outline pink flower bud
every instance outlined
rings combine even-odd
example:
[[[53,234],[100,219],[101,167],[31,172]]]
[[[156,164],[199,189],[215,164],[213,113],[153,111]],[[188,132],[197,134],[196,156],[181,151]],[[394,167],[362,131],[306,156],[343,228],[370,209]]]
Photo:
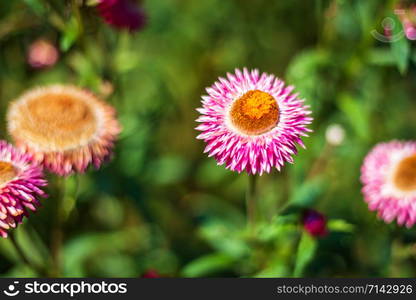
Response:
[[[59,53],[56,47],[50,42],[46,40],[40,39],[31,44],[29,48],[27,56],[27,60],[30,66],[37,69],[48,68],[53,66],[57,61],[59,57]]]

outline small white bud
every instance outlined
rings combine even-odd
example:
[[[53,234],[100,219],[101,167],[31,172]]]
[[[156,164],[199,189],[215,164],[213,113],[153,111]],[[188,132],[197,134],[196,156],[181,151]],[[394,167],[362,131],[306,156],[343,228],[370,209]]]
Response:
[[[337,124],[331,124],[331,125],[327,127],[325,136],[326,138],[327,143],[333,146],[339,146],[343,142],[345,135],[345,131],[343,127],[341,125]]]

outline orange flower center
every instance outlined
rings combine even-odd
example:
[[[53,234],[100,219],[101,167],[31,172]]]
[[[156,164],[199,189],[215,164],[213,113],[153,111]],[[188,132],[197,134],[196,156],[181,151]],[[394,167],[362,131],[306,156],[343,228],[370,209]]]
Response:
[[[20,112],[20,128],[25,134],[28,137],[43,148],[53,150],[64,150],[86,144],[92,137],[96,131],[97,125],[96,118],[90,105],[83,100],[69,94],[57,93],[49,93],[29,100],[26,106]]]
[[[394,175],[393,181],[394,181],[395,186],[404,191],[410,191],[416,189],[416,154],[406,158],[401,161],[398,166]]]
[[[259,90],[251,90],[235,101],[232,106],[230,112],[230,118],[233,125],[242,132],[248,135],[259,135],[271,130],[271,129],[275,127],[279,119],[279,108],[277,102],[274,97],[267,93]]]
[[[3,184],[11,180],[15,177],[17,176],[17,171],[15,167],[10,163],[2,161],[0,161],[0,184]]]

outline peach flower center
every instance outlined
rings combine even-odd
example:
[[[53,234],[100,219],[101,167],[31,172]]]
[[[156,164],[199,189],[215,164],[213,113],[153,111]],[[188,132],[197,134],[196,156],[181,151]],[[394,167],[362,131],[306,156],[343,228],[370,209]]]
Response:
[[[395,173],[393,179],[394,183],[396,187],[404,191],[410,191],[416,189],[416,154],[411,156],[403,159],[398,165]]]
[[[21,110],[20,123],[22,131],[32,140],[45,149],[53,148],[64,150],[86,144],[93,136],[97,129],[97,124],[95,115],[91,107],[84,101],[72,95],[60,93],[49,93],[30,100],[25,108]]]
[[[12,164],[8,162],[0,161],[0,184],[3,184],[8,182],[17,176],[17,171],[15,167]]]
[[[269,131],[277,125],[279,118],[279,108],[277,102],[274,97],[267,93],[259,90],[250,90],[234,102],[230,111],[230,118],[233,125],[240,131],[248,135],[259,135]]]

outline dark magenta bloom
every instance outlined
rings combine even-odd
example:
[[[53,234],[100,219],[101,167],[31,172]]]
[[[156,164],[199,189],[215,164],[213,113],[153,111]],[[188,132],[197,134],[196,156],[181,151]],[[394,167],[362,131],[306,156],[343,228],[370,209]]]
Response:
[[[101,0],[97,7],[100,14],[105,21],[107,23],[118,29],[127,29],[131,31],[135,31],[141,29],[145,25],[146,21],[146,15],[141,7],[132,0]]]
[[[155,270],[152,269],[148,270],[142,275],[142,278],[159,278],[161,277],[159,273]]]
[[[310,234],[315,237],[322,237],[326,235],[327,235],[328,231],[327,230],[327,223],[326,219],[324,215],[314,210],[306,210],[303,215],[302,219],[302,223],[305,230]]]

